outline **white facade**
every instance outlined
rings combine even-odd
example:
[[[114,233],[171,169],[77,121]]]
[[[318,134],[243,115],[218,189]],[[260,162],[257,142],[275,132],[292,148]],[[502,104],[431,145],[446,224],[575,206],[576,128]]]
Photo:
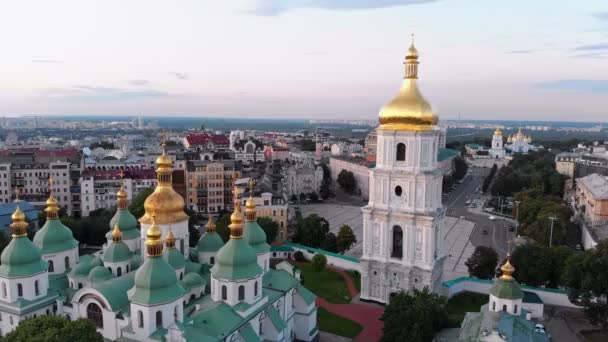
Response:
[[[175,246],[182,255],[188,260],[190,250],[189,245],[189,240],[188,219],[180,222],[168,224],[156,224],[162,232],[162,236],[166,237],[170,229],[171,230],[176,239]],[[140,236],[140,247],[142,251],[146,250],[145,244],[146,236],[147,231],[151,225],[146,223],[141,223]],[[143,252],[144,258],[147,258],[147,254]]]
[[[90,212],[97,209],[104,208],[108,209],[113,208],[116,204],[116,192],[120,189],[121,183],[120,177],[109,178],[105,177],[103,178],[85,175],[80,177],[81,189],[81,212],[83,217],[89,216]],[[156,179],[154,173],[147,178],[140,178],[136,179],[128,178],[124,178],[124,189],[127,194],[127,199],[130,201],[142,190],[156,186]]]
[[[500,159],[504,158],[505,154],[505,151],[503,145],[503,141],[502,130],[501,132],[499,128],[494,132],[493,136],[491,144],[492,144],[491,148],[489,149],[489,153],[491,157],[496,159]]]
[[[311,163],[309,164],[298,164],[290,166],[284,170],[283,189],[283,197],[288,201],[292,195],[298,196],[303,193],[308,194],[315,192],[318,194],[323,180],[323,170],[321,166],[315,166]]]
[[[377,161],[376,168],[370,170],[370,193],[368,205],[363,208],[363,256],[361,260],[361,299],[384,303],[388,302],[392,294],[404,289],[429,287],[433,291],[440,286],[443,264],[442,248],[444,212],[441,201],[442,173],[437,167],[437,159],[439,130],[403,131],[388,130],[381,127],[377,131]]]

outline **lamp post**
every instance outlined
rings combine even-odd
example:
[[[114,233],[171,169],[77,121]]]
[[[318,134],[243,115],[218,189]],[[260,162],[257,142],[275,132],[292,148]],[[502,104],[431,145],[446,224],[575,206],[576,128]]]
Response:
[[[521,201],[516,200],[514,202],[516,206],[516,224],[515,235],[517,238],[519,223],[519,219],[518,221],[519,213],[519,205]]]
[[[550,237],[550,242],[549,240],[550,248],[552,245],[552,239],[553,233],[554,221],[557,220],[557,217],[553,216],[549,216],[548,218],[551,222]]]

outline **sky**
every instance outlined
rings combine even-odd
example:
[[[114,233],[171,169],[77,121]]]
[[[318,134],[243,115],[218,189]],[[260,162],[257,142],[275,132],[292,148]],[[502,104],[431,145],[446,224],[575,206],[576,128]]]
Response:
[[[508,0],[238,0],[224,1],[198,0],[160,1],[156,0],[42,1],[21,0],[0,2],[0,116],[42,115],[118,115],[295,118],[376,119],[379,109],[397,93],[403,77],[403,60],[413,32],[420,57],[419,86],[441,119],[545,120],[550,121],[608,121],[608,0]]]

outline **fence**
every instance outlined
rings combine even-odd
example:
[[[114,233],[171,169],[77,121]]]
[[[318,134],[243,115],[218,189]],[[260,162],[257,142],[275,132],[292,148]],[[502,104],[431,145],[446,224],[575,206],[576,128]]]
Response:
[[[361,271],[360,260],[357,258],[327,251],[302,245],[295,243],[290,242],[286,242],[283,244],[290,246],[296,251],[301,251],[307,260],[311,260],[315,254],[322,254],[326,256],[327,260],[327,264],[343,269],[348,270]]]

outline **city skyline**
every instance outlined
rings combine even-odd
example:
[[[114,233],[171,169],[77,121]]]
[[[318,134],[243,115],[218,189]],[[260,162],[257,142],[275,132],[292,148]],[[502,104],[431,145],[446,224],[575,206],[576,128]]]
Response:
[[[5,43],[0,71],[0,116],[40,115],[110,115],[252,117],[375,119],[379,110],[398,90],[403,73],[403,59],[413,31],[420,56],[420,82],[422,90],[441,119],[466,119],[590,121],[603,121],[608,90],[608,8],[599,1],[587,1],[584,5],[563,1],[511,2],[507,5],[496,2],[406,0],[364,1],[238,1],[226,4],[185,1],[176,6],[167,2],[92,2],[58,1],[40,4],[26,1],[1,5],[0,27]]]

